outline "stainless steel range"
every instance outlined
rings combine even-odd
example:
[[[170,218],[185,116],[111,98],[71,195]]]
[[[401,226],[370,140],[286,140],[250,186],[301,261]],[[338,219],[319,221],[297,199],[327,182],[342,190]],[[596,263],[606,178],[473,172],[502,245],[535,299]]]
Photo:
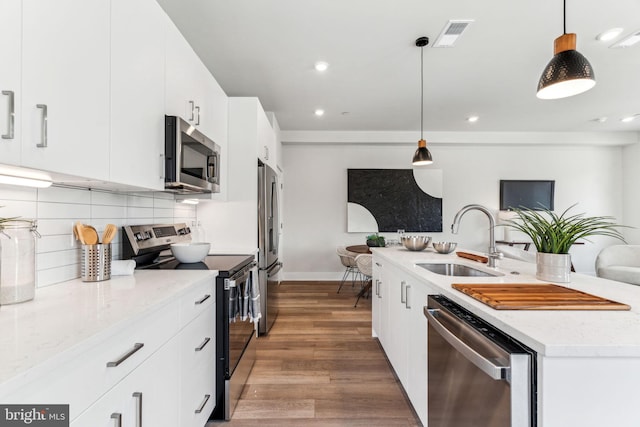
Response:
[[[256,294],[251,292],[258,289],[258,273],[254,255],[209,255],[202,262],[185,264],[178,262],[169,252],[171,243],[191,242],[191,231],[185,223],[174,224],[135,225],[122,227],[122,251],[124,259],[134,259],[137,264],[136,269],[199,269],[218,270],[216,281],[216,405],[209,419],[216,420],[229,420],[255,361],[255,345],[256,325],[248,319],[243,320],[240,302],[255,299]]]

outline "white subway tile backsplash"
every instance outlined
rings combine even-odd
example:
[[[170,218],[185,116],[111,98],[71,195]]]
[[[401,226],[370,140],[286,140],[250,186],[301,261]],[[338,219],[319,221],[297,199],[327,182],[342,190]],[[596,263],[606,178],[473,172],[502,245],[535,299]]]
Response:
[[[126,206],[127,200],[127,195],[119,193],[114,193],[95,190],[91,192],[91,205],[101,205],[122,206]]]
[[[153,208],[153,200],[152,193],[145,193],[145,195],[127,195],[127,206],[132,207],[144,207]]]
[[[6,218],[13,217],[19,217],[27,219],[33,219],[37,217],[37,202],[33,201],[15,200],[2,199],[0,196],[0,217]]]
[[[184,222],[189,226],[196,218],[196,207],[175,203],[173,194],[147,192],[131,194],[62,187],[52,187],[45,189],[34,189],[0,185],[0,217],[18,216],[27,219],[36,219],[38,223],[38,231],[42,236],[36,243],[36,270],[38,288],[80,277],[81,244],[73,237],[73,224],[78,221],[94,226],[101,237],[107,223],[113,223],[120,229],[112,243],[112,256],[115,260],[120,258],[121,227],[125,225]]]
[[[127,218],[131,219],[134,218],[153,218],[153,207],[127,207]]]
[[[38,201],[38,208],[37,212],[38,218],[49,219],[59,219],[66,218],[73,219],[81,217],[85,218],[91,216],[91,206],[87,204],[72,204],[62,203],[42,202]]]
[[[87,191],[77,191],[76,189],[56,187],[52,187],[44,189],[38,191],[38,202],[45,202],[68,203],[81,204],[91,204],[91,192]]]
[[[63,266],[76,265],[80,263],[80,249],[79,247],[75,249],[63,250],[53,252],[43,253],[39,253],[36,257],[37,266],[38,270],[45,270]]]
[[[122,219],[127,218],[127,207],[125,206],[94,205],[91,205],[91,217],[97,219]]]
[[[10,200],[37,201],[37,189],[33,188],[29,188],[14,186],[4,185],[0,185],[0,201],[3,199]]]

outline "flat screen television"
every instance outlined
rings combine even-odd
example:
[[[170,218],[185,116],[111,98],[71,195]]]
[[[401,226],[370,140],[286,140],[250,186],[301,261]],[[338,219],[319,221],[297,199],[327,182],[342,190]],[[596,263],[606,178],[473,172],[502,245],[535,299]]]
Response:
[[[500,210],[512,210],[515,208],[522,209],[541,210],[545,209],[554,210],[554,191],[555,181],[551,180],[500,180]]]

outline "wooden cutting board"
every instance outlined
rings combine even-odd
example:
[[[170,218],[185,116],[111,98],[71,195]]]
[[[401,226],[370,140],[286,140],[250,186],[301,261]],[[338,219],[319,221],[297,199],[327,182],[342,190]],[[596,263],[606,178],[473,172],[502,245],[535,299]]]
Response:
[[[452,284],[452,287],[497,310],[630,310],[630,306],[573,289],[551,284]]]

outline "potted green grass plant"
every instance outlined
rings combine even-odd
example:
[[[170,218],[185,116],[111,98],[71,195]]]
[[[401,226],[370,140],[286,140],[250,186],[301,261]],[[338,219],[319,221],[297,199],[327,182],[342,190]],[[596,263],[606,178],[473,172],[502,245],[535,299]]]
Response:
[[[559,215],[549,210],[513,209],[516,218],[506,221],[506,225],[524,233],[531,239],[537,250],[537,263],[536,278],[543,280],[555,282],[570,282],[571,261],[569,251],[572,245],[582,238],[586,240],[593,236],[608,236],[625,242],[619,228],[624,227],[615,223],[615,218],[608,216],[595,216],[589,217],[584,214],[569,214],[570,210],[577,205],[572,205]]]

